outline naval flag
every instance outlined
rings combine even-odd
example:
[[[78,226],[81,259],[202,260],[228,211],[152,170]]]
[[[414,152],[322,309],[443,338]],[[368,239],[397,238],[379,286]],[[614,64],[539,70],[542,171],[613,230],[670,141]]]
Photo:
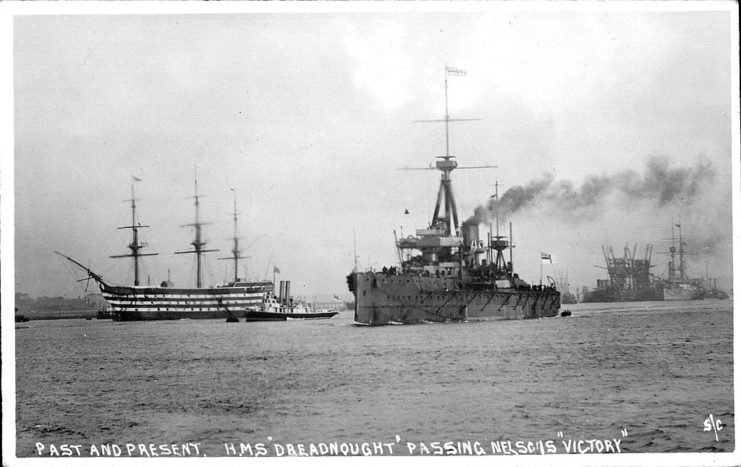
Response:
[[[552,254],[541,252],[541,264],[551,264],[553,263],[553,259],[551,255]]]

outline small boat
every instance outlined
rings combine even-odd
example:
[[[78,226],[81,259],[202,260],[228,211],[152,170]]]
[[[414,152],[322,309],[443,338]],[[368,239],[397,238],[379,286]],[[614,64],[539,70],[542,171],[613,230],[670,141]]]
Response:
[[[300,302],[294,303],[294,299],[289,295],[290,287],[290,281],[280,281],[280,297],[270,293],[265,294],[259,308],[247,308],[244,313],[246,322],[263,321],[285,321],[289,319],[327,319],[332,317],[338,313],[336,310],[315,308],[310,304]]]

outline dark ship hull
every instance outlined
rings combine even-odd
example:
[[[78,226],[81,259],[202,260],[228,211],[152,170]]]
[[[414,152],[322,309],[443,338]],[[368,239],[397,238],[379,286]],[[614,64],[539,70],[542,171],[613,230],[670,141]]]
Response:
[[[286,321],[289,319],[329,319],[338,313],[333,311],[323,312],[306,312],[298,313],[282,312],[260,311],[255,311],[249,310],[244,312],[245,320],[248,322],[261,321]]]
[[[280,281],[279,297],[270,293],[266,294],[261,298],[259,306],[249,308],[245,310],[244,315],[246,322],[263,321],[285,321],[291,319],[327,319],[332,317],[338,313],[335,310],[314,308],[309,304],[301,302],[294,303],[294,299],[290,294],[290,281]]]
[[[465,286],[461,287],[458,280],[454,278],[422,277],[410,275],[388,275],[372,272],[353,273],[355,299],[355,319],[357,323],[371,325],[398,324],[416,324],[428,322],[528,319],[553,317],[558,314],[560,307],[560,293],[552,287],[502,288]]]
[[[228,286],[212,288],[123,287],[99,284],[105,300],[110,304],[114,320],[119,321],[198,319],[229,318],[248,307],[259,306],[265,293],[270,293],[273,289],[273,282],[241,282],[236,286]]]
[[[664,300],[663,288],[655,287],[650,288],[634,289],[617,289],[595,290],[585,293],[581,301],[585,303],[623,302],[648,301],[660,301]]]

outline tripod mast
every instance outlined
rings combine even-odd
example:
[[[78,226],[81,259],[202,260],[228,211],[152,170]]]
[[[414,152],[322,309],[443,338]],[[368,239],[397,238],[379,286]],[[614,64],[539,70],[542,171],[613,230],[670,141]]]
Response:
[[[459,226],[457,208],[451,182],[451,172],[457,168],[463,169],[497,168],[489,165],[483,166],[459,167],[455,158],[450,153],[450,138],[449,123],[457,121],[476,121],[481,119],[475,118],[455,119],[450,117],[448,102],[448,76],[466,76],[466,71],[445,65],[445,72],[444,86],[445,94],[445,114],[443,119],[419,120],[415,122],[445,122],[445,138],[446,150],[444,156],[438,156],[434,167],[430,165],[429,169],[436,169],[442,171],[440,186],[431,223],[432,229],[437,225],[444,226],[445,234],[455,236]],[[444,214],[439,214],[442,206]],[[408,170],[420,170],[418,169],[404,169]]]

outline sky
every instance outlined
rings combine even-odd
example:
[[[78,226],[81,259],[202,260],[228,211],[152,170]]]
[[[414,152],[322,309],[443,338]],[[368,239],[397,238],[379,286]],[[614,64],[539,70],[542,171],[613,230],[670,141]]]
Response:
[[[207,254],[205,282],[214,286],[233,276],[232,262],[217,259],[231,254],[233,202],[236,195],[243,260],[239,276],[270,280],[275,267],[297,296],[351,299],[344,280],[356,262],[361,269],[395,265],[394,237],[412,233],[430,222],[441,175],[436,171],[401,171],[409,167],[427,167],[445,153],[445,130],[442,124],[414,122],[444,117],[446,65],[465,70],[467,75],[447,77],[450,117],[479,119],[450,124],[450,151],[461,166],[495,164],[498,169],[453,171],[453,185],[461,221],[484,211],[498,182],[500,199],[518,200],[501,220],[504,231],[512,222],[515,270],[528,282],[540,280],[540,252],[552,253],[557,263],[544,266],[546,275],[567,277],[572,288],[594,287],[605,275],[602,245],[611,246],[619,257],[627,244],[642,257],[648,244],[653,245],[654,274],[665,275],[673,224],[681,224],[692,277],[713,277],[730,292],[732,277],[732,167],[735,163],[732,90],[739,87],[731,65],[738,55],[729,8],[696,10],[672,3],[651,10],[630,2],[613,9],[601,2],[585,8],[539,10],[525,4],[418,7],[405,6],[325,9],[250,8],[247,13],[211,14],[60,14],[16,16],[13,21],[13,148],[11,193],[6,182],[2,196],[13,198],[15,290],[36,296],[85,295],[84,276],[54,254],[55,249],[76,259],[115,284],[133,284],[131,260],[109,258],[129,252],[131,214],[129,200],[133,184],[146,252],[159,253],[143,260],[141,282],[156,284],[170,277],[177,287],[195,285],[194,256],[172,254],[191,248],[194,182],[197,176],[205,238],[219,252]],[[481,230],[484,236],[492,217],[483,216]]]

